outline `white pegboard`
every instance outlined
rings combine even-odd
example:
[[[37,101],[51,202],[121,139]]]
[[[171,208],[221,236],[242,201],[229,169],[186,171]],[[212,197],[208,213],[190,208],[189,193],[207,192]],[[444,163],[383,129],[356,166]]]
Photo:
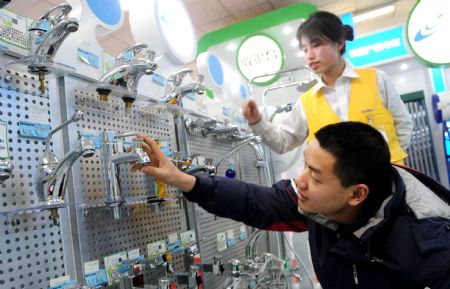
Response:
[[[199,244],[201,257],[203,263],[212,263],[214,256],[219,255],[223,257],[222,262],[226,263],[233,259],[245,260],[245,250],[248,239],[244,240],[239,240],[240,228],[244,223],[214,216],[196,205],[194,205],[195,211],[197,234],[201,237],[207,238]],[[213,158],[213,165],[223,158],[239,141],[229,141],[212,137],[204,137],[201,133],[201,129],[195,129],[188,134],[188,151],[193,155],[200,154],[206,158]],[[237,153],[231,156],[236,162],[237,174],[236,178],[240,179],[247,182],[262,185],[267,185],[263,169],[256,168],[256,156],[253,150],[249,146],[245,146]],[[234,231],[232,232],[237,242],[235,246],[219,252],[217,246],[217,233],[226,233],[230,230]],[[206,273],[203,280],[205,288],[222,288],[228,275],[216,276],[210,273]],[[267,238],[262,238],[258,245],[259,252],[271,252],[278,255],[276,240],[271,236],[275,233],[269,233]],[[226,160],[218,170],[217,175],[223,176],[228,166]],[[246,227],[248,237],[254,231],[253,227]]]
[[[161,240],[167,240],[167,236],[173,233],[180,233],[187,230],[185,211],[178,199],[164,202],[156,213],[154,206],[144,203],[131,205],[126,207],[128,213],[118,220],[114,220],[109,209],[105,206],[89,209],[83,209],[79,221],[80,254],[82,262],[87,262],[93,260],[99,260],[102,268],[104,257],[118,252],[131,250],[139,248],[141,254],[147,256],[147,244]],[[170,149],[174,151],[174,125],[172,115],[166,111],[150,107],[136,108],[126,114],[123,109],[123,104],[121,100],[116,98],[111,98],[106,102],[100,102],[97,95],[77,89],[74,94],[75,108],[84,112],[84,118],[76,124],[79,133],[84,134],[98,134],[102,131],[113,130],[119,133],[134,132],[140,132],[155,138],[169,142]],[[85,205],[102,203],[105,199],[100,153],[98,149],[96,153],[92,158],[80,160],[80,180],[75,180],[74,191],[79,192],[77,200]],[[124,200],[142,198],[154,196],[154,179],[143,174],[130,172],[130,165],[124,164],[121,168],[121,185]],[[156,284],[159,277],[164,275],[163,269],[146,270],[146,284]],[[174,269],[178,271],[184,271],[184,262],[182,254],[175,255]],[[166,187],[166,193],[178,194],[178,190],[173,187]]]
[[[38,199],[35,193],[34,182],[34,174],[39,158],[45,147],[44,141],[40,139],[22,137],[19,133],[18,121],[36,121],[37,117],[34,112],[40,111],[39,123],[50,124],[50,111],[48,91],[43,95],[38,92],[39,83],[34,75],[16,71],[3,70],[0,85],[0,120],[6,121],[8,126],[8,143],[11,162],[13,166],[13,174],[0,187],[0,204],[2,215],[0,215],[0,232],[2,236],[0,243],[0,289],[36,288],[48,288],[48,280],[65,275],[63,247],[60,227],[53,224],[49,217],[49,211],[23,211],[38,206]]]

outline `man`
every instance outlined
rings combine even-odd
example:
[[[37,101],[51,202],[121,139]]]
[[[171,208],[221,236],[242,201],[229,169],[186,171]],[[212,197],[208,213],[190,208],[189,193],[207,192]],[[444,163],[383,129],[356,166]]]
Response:
[[[133,169],[156,177],[166,183],[180,188],[188,200],[195,202],[210,212],[223,217],[227,217],[262,229],[301,231],[308,230],[311,253],[315,270],[323,288],[372,288],[380,289],[417,288],[450,289],[450,208],[447,202],[450,198],[449,191],[422,174],[405,168],[391,166],[389,149],[382,135],[369,125],[355,122],[343,122],[323,127],[315,134],[315,138],[305,150],[305,170],[294,180],[283,180],[269,188],[215,176],[193,176],[182,173],[164,156],[154,141],[144,135],[145,149],[152,161],[151,165],[145,166],[134,165]]]

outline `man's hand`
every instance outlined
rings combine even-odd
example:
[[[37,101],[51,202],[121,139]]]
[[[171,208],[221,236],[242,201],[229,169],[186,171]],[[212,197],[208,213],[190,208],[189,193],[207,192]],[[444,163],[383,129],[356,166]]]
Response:
[[[151,162],[147,165],[133,164],[131,169],[133,172],[140,171],[146,174],[157,178],[167,185],[172,185],[178,187],[184,192],[188,192],[192,190],[196,181],[195,177],[181,172],[163,153],[156,142],[149,137],[143,134],[137,134],[137,138],[142,138],[144,142],[142,145],[143,150],[145,151],[150,158]]]
[[[262,117],[261,113],[260,113],[256,103],[254,100],[247,100],[244,104],[242,109],[243,115],[247,120],[249,125],[253,125],[258,123],[262,118]]]

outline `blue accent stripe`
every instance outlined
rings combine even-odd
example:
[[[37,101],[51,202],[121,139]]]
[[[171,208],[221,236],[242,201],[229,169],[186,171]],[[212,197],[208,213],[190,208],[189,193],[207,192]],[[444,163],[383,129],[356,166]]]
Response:
[[[431,72],[433,87],[435,93],[440,93],[446,91],[446,87],[445,83],[444,76],[442,68],[430,68]]]
[[[122,10],[120,5],[119,0],[87,0],[86,2],[97,18],[101,21],[107,24],[112,26],[117,24],[120,22],[122,14]]]

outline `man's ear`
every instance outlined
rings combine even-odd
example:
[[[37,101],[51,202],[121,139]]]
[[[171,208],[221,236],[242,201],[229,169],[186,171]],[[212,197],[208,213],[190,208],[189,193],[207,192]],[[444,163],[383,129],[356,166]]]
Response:
[[[352,193],[350,198],[349,201],[348,201],[351,206],[357,206],[361,204],[367,197],[369,193],[369,189],[367,185],[363,184],[359,184],[352,186]]]

